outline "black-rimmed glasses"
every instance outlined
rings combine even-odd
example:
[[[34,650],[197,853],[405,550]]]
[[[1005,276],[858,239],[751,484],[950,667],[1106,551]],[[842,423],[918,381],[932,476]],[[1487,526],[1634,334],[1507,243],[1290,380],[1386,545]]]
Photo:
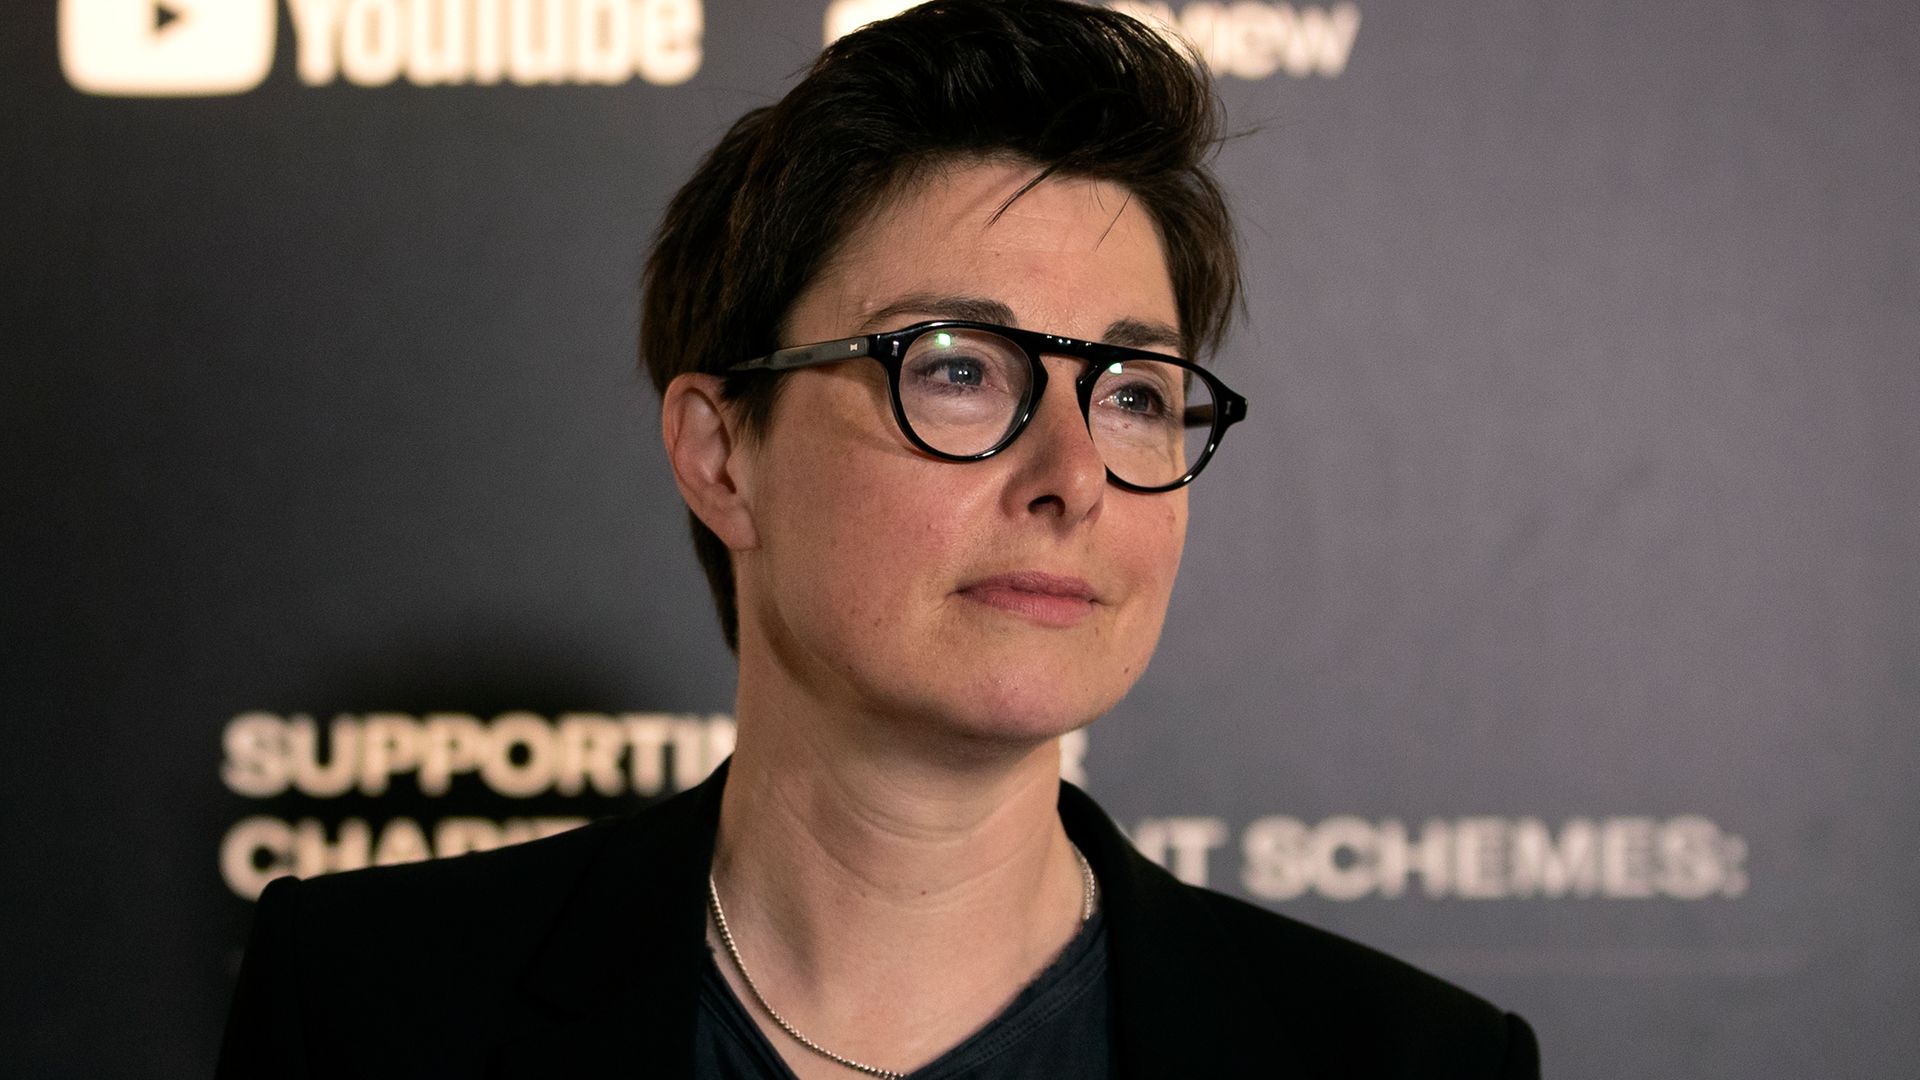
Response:
[[[1172,490],[1192,482],[1216,450],[1228,427],[1246,417],[1247,403],[1210,372],[1189,361],[1144,350],[971,321],[944,320],[919,323],[900,330],[787,348],[729,367],[729,372],[782,371],[868,356],[888,371],[892,409],[902,433],[918,448],[938,458],[959,462],[985,460],[1009,446],[1031,421],[1049,380],[1042,355],[1072,356],[1088,364],[1074,382],[1083,417],[1112,482],[1125,489],[1148,493]]]

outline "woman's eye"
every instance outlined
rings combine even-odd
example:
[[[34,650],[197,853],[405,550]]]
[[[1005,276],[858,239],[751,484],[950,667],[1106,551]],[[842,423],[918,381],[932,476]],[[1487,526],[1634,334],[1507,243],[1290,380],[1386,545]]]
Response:
[[[986,381],[984,367],[975,360],[968,358],[944,358],[936,363],[938,377],[953,385],[980,386]]]
[[[978,388],[987,386],[992,381],[989,366],[977,358],[961,355],[939,355],[928,357],[914,367],[913,373],[916,379],[936,387],[947,388]]]
[[[1141,384],[1134,384],[1117,387],[1107,396],[1107,401],[1124,412],[1144,416],[1156,416],[1164,412],[1164,403],[1159,393],[1152,388]]]

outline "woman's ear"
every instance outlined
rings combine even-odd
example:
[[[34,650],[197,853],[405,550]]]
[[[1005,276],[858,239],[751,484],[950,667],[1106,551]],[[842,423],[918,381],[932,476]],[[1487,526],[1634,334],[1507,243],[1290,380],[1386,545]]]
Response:
[[[679,490],[691,510],[732,551],[757,548],[757,534],[752,513],[750,455],[746,453],[736,409],[722,397],[720,376],[688,372],[675,377],[664,391],[662,407],[662,431],[665,448]]]

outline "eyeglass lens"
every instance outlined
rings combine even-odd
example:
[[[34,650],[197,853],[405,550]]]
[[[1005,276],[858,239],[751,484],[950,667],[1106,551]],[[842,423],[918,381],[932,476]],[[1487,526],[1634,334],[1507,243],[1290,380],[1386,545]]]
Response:
[[[967,457],[986,452],[1004,440],[1032,398],[1032,370],[1024,349],[1000,335],[973,329],[955,328],[925,332],[913,341],[902,360],[899,387],[900,406],[916,436],[941,453]],[[1143,488],[1171,484],[1188,474],[1204,452],[1211,430],[1214,403],[1208,384],[1184,367],[1159,361],[1136,359],[1108,365],[1098,376],[1088,409],[1089,431],[1106,467],[1123,481]]]

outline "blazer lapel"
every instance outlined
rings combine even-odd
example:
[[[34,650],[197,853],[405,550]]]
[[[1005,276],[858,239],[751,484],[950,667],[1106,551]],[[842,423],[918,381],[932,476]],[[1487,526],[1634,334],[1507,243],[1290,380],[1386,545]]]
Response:
[[[1062,820],[1071,838],[1083,851],[1098,876],[1109,934],[1115,1074],[1123,1079],[1236,1075],[1247,1063],[1226,1058],[1229,1047],[1246,1048],[1266,1041],[1262,1030],[1284,1026],[1281,1017],[1267,1017],[1263,1025],[1254,1017],[1246,980],[1246,960],[1198,894],[1140,854],[1088,795],[1063,781],[1059,803]]]
[[[701,968],[707,961],[704,925],[707,881],[726,770],[724,762],[706,782],[617,824],[557,918],[551,936],[530,967],[505,1026],[493,1075],[503,1078],[603,1075],[683,1077],[692,1074],[693,1033]]]

